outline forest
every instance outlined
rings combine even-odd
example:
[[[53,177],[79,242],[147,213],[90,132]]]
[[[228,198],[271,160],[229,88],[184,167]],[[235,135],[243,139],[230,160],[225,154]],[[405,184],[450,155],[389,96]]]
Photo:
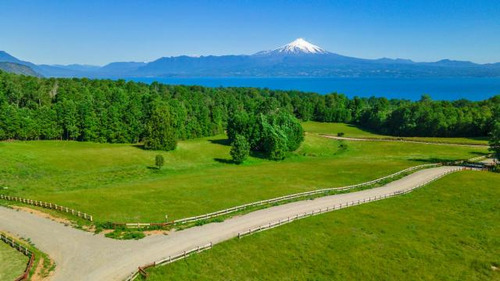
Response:
[[[0,72],[0,140],[51,140],[55,139],[115,143],[134,143],[143,142],[147,145],[174,148],[176,143],[170,142],[156,145],[147,138],[157,130],[156,125],[166,131],[163,135],[176,140],[196,138],[224,133],[229,124],[237,125],[236,121],[246,117],[248,122],[261,121],[263,117],[274,120],[281,126],[289,121],[291,129],[279,130],[301,132],[295,126],[291,116],[303,121],[342,122],[354,124],[378,133],[401,136],[475,137],[488,135],[495,123],[494,113],[500,106],[500,95],[478,102],[465,100],[449,101],[434,101],[424,95],[419,101],[379,98],[348,98],[344,95],[335,93],[324,95],[294,91],[286,91],[252,88],[210,88],[198,86],[165,85],[155,82],[148,84],[122,80],[107,80],[39,78]],[[258,139],[248,140],[251,147],[259,148]],[[247,131],[238,133],[251,134]],[[297,144],[290,144],[292,149]],[[229,135],[235,130],[229,130]]]

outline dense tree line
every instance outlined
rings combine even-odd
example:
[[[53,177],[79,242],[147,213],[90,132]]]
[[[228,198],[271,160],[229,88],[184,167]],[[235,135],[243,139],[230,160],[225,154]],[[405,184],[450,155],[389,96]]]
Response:
[[[293,91],[280,91],[250,88],[209,88],[197,86],[180,86],[107,80],[37,78],[0,72],[0,140],[11,139],[29,140],[52,139],[121,143],[134,143],[143,141],[152,148],[174,148],[176,139],[187,139],[223,133],[232,118],[247,118],[256,122],[273,124],[280,128],[276,134],[281,134],[286,126],[277,124],[285,121],[287,114],[304,121],[339,122],[353,123],[380,133],[402,136],[486,136],[492,130],[494,122],[493,108],[500,104],[500,95],[478,103],[465,100],[452,101],[433,101],[425,96],[418,102],[380,98],[349,98],[340,94],[323,95]],[[259,149],[253,141],[259,138],[247,138],[252,147]],[[296,140],[287,140],[289,150],[295,145]],[[156,142],[157,137],[164,139],[160,144]],[[282,143],[276,145],[286,146]]]

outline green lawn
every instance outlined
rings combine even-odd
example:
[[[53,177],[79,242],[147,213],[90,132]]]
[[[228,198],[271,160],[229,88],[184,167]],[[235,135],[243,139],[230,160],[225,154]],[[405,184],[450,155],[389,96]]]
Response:
[[[452,174],[410,194],[345,209],[305,219],[244,238],[227,241],[207,251],[169,265],[150,270],[151,276],[148,280],[332,280],[462,280],[500,280],[500,271],[493,271],[492,266],[500,267],[500,213],[500,174],[470,171]]]
[[[179,142],[177,150],[170,152],[146,151],[137,146],[125,144],[103,144],[60,141],[0,142],[0,186],[8,186],[2,193],[51,202],[92,214],[99,221],[131,222],[142,221],[162,222],[166,214],[172,219],[201,214],[255,201],[298,192],[327,187],[341,186],[368,181],[411,166],[437,161],[470,158],[488,152],[485,148],[456,147],[406,143],[374,142],[347,142],[348,150],[339,150],[339,141],[324,138],[312,133],[318,130],[335,134],[332,124],[314,123],[315,130],[305,125],[308,134],[301,148],[284,161],[278,162],[252,157],[245,164],[240,166],[228,163],[230,147],[226,145],[225,136],[219,136]],[[155,154],[164,154],[165,165],[160,172],[153,168]]]
[[[328,134],[337,135],[337,133],[342,132],[344,133],[344,137],[361,138],[397,138],[393,136],[388,136],[376,134],[370,132],[357,127],[353,125],[341,123],[322,123],[310,121],[302,123],[305,130],[311,133],[320,134]],[[483,145],[487,145],[488,141],[486,137],[480,138],[457,138],[459,137],[451,138],[425,137],[403,137],[400,139],[409,140],[419,141],[426,142],[447,143],[466,144]]]
[[[2,241],[0,241],[0,280],[10,281],[14,280],[18,277],[25,271],[26,265],[28,261],[28,257],[27,257],[8,245]]]

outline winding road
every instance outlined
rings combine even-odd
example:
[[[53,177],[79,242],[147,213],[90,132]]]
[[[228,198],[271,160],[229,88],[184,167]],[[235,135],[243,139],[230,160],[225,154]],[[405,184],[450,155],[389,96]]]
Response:
[[[123,280],[140,266],[211,242],[215,244],[236,237],[240,232],[293,216],[343,203],[366,199],[372,197],[409,189],[446,174],[460,168],[444,166],[421,170],[381,187],[355,192],[329,196],[315,199],[295,202],[260,210],[227,220],[220,223],[213,223],[191,228],[166,235],[156,235],[133,241],[123,241],[106,238],[101,234],[97,235],[79,230],[26,212],[0,207],[0,230],[4,230],[21,237],[30,238],[37,248],[46,253],[56,262],[57,266],[52,280],[56,281],[79,280]]]

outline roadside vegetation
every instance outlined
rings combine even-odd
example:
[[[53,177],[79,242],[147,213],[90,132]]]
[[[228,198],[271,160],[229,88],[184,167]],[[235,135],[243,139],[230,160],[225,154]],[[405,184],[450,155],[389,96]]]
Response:
[[[10,246],[3,241],[0,241],[0,280],[14,280],[23,274],[26,269],[28,262],[30,258]],[[35,257],[33,264],[29,272],[29,280],[45,280],[54,271],[56,266],[54,262],[50,259],[48,255],[40,251],[33,245],[29,239],[14,239],[16,243],[17,243],[28,249],[32,253],[34,253]],[[8,236],[12,240],[12,235],[1,233]]]
[[[243,238],[231,240],[218,245],[208,251],[193,255],[184,260],[169,265],[148,270],[150,274],[149,280],[347,280],[500,280],[500,260],[498,254],[500,250],[500,229],[498,221],[500,175],[494,173],[467,171],[449,175],[409,194],[316,216]]]
[[[28,262],[29,258],[16,250],[2,241],[0,241],[0,280],[14,280],[21,275],[24,271]]]

